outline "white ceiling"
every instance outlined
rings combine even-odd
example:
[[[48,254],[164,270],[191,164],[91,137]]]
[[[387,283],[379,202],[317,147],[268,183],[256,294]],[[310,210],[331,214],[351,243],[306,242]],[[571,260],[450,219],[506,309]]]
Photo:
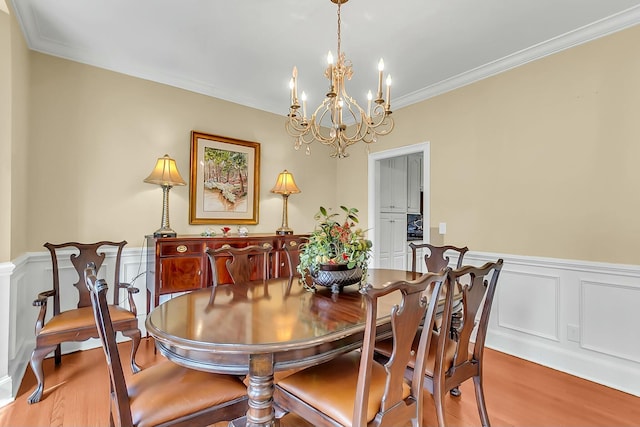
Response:
[[[337,52],[337,6],[328,0],[10,0],[31,49],[48,54],[181,88],[282,115],[287,114],[289,102],[288,82],[294,65],[299,69],[299,88],[307,92],[310,105],[320,104],[328,85],[323,76],[328,51]],[[378,59],[384,57],[386,69],[393,77],[392,106],[394,110],[567,48],[640,23],[640,0],[350,0],[342,9],[342,50],[353,63],[354,76],[347,86],[349,94],[364,105],[367,89],[376,90]]]

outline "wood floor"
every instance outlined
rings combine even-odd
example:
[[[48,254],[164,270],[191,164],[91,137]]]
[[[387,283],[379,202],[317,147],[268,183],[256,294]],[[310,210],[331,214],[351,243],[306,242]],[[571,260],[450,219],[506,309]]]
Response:
[[[561,426],[565,427],[614,426],[640,426],[640,398],[565,374],[510,356],[495,351],[487,350],[485,362],[485,395],[490,418],[493,426]],[[109,426],[108,379],[104,355],[101,348],[63,356],[62,365],[55,369],[52,358],[45,360],[46,386],[42,402],[30,406],[25,401],[35,386],[35,379],[29,367],[15,401],[0,409],[0,426],[14,427],[23,426]],[[458,398],[449,397],[446,403],[447,426],[480,426],[472,383],[467,382],[462,387],[462,396]],[[146,338],[140,346],[137,361],[143,367],[150,366],[163,358],[158,354],[154,354],[152,340]],[[425,399],[425,414],[423,425],[435,425],[435,416],[432,410],[432,400],[429,394]],[[309,426],[303,420],[289,414],[283,420],[281,425],[287,427]],[[120,353],[126,358],[129,349],[123,348]]]

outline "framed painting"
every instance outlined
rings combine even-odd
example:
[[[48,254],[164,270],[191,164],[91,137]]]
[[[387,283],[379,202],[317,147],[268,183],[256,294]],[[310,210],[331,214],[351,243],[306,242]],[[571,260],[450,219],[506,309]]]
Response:
[[[189,206],[190,210],[190,224],[258,224],[259,199],[260,143],[251,142],[191,131],[190,192]]]

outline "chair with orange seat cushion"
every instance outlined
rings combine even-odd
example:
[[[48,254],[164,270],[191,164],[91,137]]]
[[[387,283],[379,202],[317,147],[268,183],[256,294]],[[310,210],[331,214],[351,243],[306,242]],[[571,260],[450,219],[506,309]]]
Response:
[[[360,291],[365,294],[366,308],[366,322],[362,349],[339,356],[331,361],[302,370],[285,377],[277,382],[274,394],[275,403],[284,413],[294,412],[315,426],[396,426],[411,422],[414,427],[422,424],[422,381],[424,358],[417,359],[412,386],[403,378],[412,349],[411,345],[421,324],[425,323],[423,330],[428,331],[432,329],[441,289],[446,285],[446,271],[439,273],[428,273],[413,281],[390,282],[381,287],[365,287]],[[391,308],[390,316],[395,356],[384,365],[377,363],[373,357],[377,328],[378,308],[382,298],[394,292],[400,293],[400,302]],[[428,348],[431,333],[421,334],[419,345],[422,350]],[[429,301],[425,301],[424,293],[430,293]]]
[[[248,408],[248,398],[246,392],[246,387],[237,376],[209,373],[186,368],[169,361],[165,361],[136,373],[126,382],[115,337],[115,332],[106,298],[108,286],[104,279],[96,279],[94,266],[90,264],[85,271],[85,284],[90,293],[94,319],[103,346],[110,378],[111,414],[111,425],[144,427],[157,426],[179,426],[208,425],[223,421],[229,421],[244,416]]]
[[[135,362],[135,357],[141,338],[141,333],[138,327],[137,313],[133,295],[139,290],[129,284],[120,282],[120,267],[122,252],[127,242],[102,241],[88,244],[75,242],[59,244],[46,243],[44,246],[49,250],[52,262],[53,280],[53,289],[41,292],[32,304],[40,308],[35,328],[36,344],[31,357],[31,367],[39,384],[28,399],[29,404],[41,401],[44,388],[44,374],[42,366],[43,360],[49,353],[54,352],[56,365],[61,364],[61,343],[72,341],[84,341],[98,336],[91,308],[90,296],[83,282],[84,269],[89,262],[94,263],[99,271],[102,266],[105,276],[109,271],[114,283],[113,296],[113,304],[109,305],[115,330],[132,339],[130,362],[132,371],[136,373],[139,369]],[[121,289],[127,291],[129,309],[119,306]],[[115,255],[103,266],[108,250]],[[49,299],[53,302],[52,313],[47,313]],[[71,298],[76,293],[71,290],[71,284],[76,287],[78,298]]]

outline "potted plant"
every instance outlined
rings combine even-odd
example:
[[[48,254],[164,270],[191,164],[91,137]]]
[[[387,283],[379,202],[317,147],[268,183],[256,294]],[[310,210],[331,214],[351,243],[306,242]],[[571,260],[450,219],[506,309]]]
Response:
[[[338,292],[344,286],[361,282],[366,275],[366,271],[371,252],[372,242],[365,238],[364,230],[355,227],[359,222],[357,209],[340,206],[345,216],[344,222],[337,222],[338,213],[330,213],[322,205],[314,217],[318,223],[306,242],[300,246],[300,260],[297,270],[301,274],[303,283],[307,283],[308,278],[315,284],[331,287],[333,292]]]

